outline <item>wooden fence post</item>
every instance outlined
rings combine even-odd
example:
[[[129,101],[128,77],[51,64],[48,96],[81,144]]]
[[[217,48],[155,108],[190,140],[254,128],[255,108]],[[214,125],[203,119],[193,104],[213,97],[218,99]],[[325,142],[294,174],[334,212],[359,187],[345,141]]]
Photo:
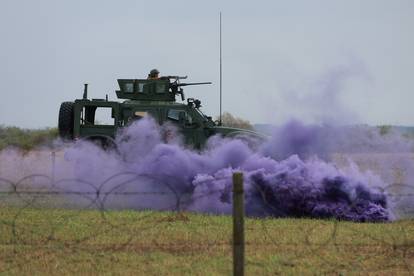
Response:
[[[56,154],[55,150],[52,150],[51,155],[51,161],[52,165],[51,172],[52,185],[55,185],[55,179],[56,163]]]
[[[243,174],[240,172],[234,172],[233,175],[233,275],[240,276],[244,275],[244,199],[243,178]]]

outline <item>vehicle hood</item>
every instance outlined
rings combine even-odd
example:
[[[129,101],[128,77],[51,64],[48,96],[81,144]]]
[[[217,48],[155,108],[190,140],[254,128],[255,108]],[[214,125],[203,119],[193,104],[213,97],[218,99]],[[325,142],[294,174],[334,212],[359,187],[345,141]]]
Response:
[[[269,136],[259,133],[255,131],[245,129],[229,127],[220,126],[217,126],[213,127],[217,134],[220,134],[224,136],[233,137],[239,135],[243,135],[252,136],[261,139],[266,140],[270,137]]]

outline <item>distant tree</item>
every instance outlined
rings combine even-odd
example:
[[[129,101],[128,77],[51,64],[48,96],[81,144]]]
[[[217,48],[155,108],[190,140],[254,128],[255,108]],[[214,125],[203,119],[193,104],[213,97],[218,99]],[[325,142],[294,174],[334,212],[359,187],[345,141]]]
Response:
[[[232,114],[228,112],[224,112],[222,115],[222,122],[223,126],[225,126],[239,128],[251,130],[253,130],[253,127],[249,121],[238,117],[233,116]],[[217,117],[216,120],[219,120],[219,117]]]
[[[390,134],[390,132],[392,128],[392,126],[388,125],[380,125],[382,126],[378,126],[379,131],[380,135],[387,135],[389,132]]]

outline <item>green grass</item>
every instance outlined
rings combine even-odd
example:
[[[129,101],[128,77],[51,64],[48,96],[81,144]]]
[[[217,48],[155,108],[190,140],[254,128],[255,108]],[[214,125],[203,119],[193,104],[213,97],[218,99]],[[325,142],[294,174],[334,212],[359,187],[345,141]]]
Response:
[[[43,275],[47,274],[62,275],[88,275],[92,274],[119,275],[230,275],[232,271],[232,218],[227,216],[212,216],[187,213],[154,212],[150,211],[118,211],[102,212],[90,210],[40,209],[27,209],[8,207],[1,207],[0,212],[0,272],[9,275]],[[414,272],[414,221],[408,220],[382,224],[341,222],[326,220],[296,219],[246,219],[246,275],[303,274],[363,274],[367,273],[382,274],[406,274]]]

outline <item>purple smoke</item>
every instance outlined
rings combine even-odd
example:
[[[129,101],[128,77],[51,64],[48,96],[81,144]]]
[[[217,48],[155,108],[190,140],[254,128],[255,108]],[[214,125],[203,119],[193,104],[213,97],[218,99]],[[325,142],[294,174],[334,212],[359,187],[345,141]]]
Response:
[[[392,130],[386,134],[381,134],[377,128],[364,125],[356,126],[311,125],[306,125],[299,121],[295,120],[291,120],[282,126],[274,129],[270,141],[261,148],[263,154],[279,160],[287,158],[294,154],[298,154],[303,160],[312,156],[316,156],[328,161],[333,153],[357,153],[361,154],[370,153],[404,153],[411,152],[414,148],[413,141],[400,135]]]
[[[153,195],[125,198],[107,195],[104,202],[106,207],[169,209],[181,208],[192,211],[220,214],[231,214],[231,176],[234,171],[243,171],[245,180],[246,213],[251,216],[334,218],[355,221],[386,221],[392,219],[392,214],[388,207],[386,195],[370,187],[384,187],[382,180],[368,172],[364,173],[354,169],[345,171],[316,157],[304,159],[294,153],[310,155],[319,141],[314,130],[305,130],[300,127],[293,127],[294,132],[284,131],[285,137],[278,142],[271,139],[260,150],[255,152],[241,140],[232,140],[213,136],[208,142],[206,149],[200,152],[186,148],[179,143],[179,135],[167,144],[162,139],[163,127],[158,126],[152,119],[147,118],[136,122],[122,132],[117,138],[118,151],[106,152],[89,143],[80,142],[66,151],[65,156],[66,161],[73,165],[74,178],[82,181],[71,182],[71,190],[81,191],[99,189],[100,193],[111,192],[122,192],[153,193]],[[85,185],[84,182],[92,183],[93,187]],[[292,127],[288,125],[285,130]]]

